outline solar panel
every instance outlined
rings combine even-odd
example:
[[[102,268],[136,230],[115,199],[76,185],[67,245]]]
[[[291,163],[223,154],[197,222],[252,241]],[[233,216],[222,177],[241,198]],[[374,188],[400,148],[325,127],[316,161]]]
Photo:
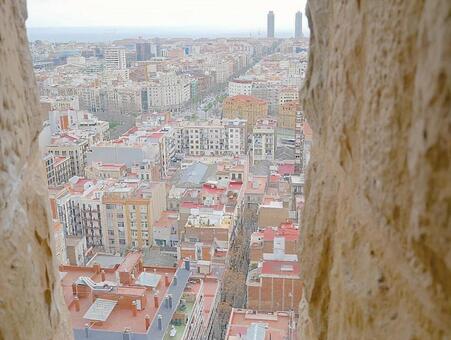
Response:
[[[98,298],[97,298],[84,315],[83,318],[85,319],[97,321],[102,321],[102,322],[106,321],[113,310],[117,303],[117,301]]]
[[[161,278],[161,275],[153,273],[142,272],[135,283],[139,285],[148,286],[146,287],[156,288]]]

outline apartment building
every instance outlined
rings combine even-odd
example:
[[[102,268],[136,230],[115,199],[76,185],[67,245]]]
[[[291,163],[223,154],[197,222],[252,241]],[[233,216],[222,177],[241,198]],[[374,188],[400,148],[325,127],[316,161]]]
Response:
[[[102,210],[102,225],[103,241],[105,249],[110,252],[120,252],[124,253],[127,249],[148,247],[153,244],[153,232],[152,227],[155,222],[161,217],[161,213],[166,209],[166,188],[164,183],[160,182],[142,182],[139,180],[124,180],[124,181],[116,183],[105,190],[101,200],[104,207]]]
[[[62,184],[67,183],[72,176],[73,176],[73,172],[71,166],[71,161],[69,157],[61,156],[56,156],[51,153],[47,153],[43,159],[45,164],[48,182],[48,184],[53,186]]]
[[[261,204],[267,188],[268,180],[268,176],[261,176],[249,175],[247,183],[245,183],[244,194],[244,199],[246,211],[255,214],[257,213],[259,205]]]
[[[178,153],[183,155],[200,156],[215,156],[238,155],[244,154],[247,148],[246,125],[246,121],[239,119],[225,119],[223,120],[216,120],[192,122],[182,122],[175,128],[176,132],[176,148]]]
[[[278,241],[284,243],[284,253],[287,254],[296,255],[299,248],[299,238],[300,234],[298,226],[294,225],[292,221],[287,221],[277,226],[275,226],[264,228],[252,233],[250,244],[250,264],[255,266],[256,265],[263,260],[263,253],[269,254],[274,253],[275,242],[276,238],[283,238],[283,241]]]
[[[103,89],[104,93],[103,96],[105,103],[104,105],[107,110],[111,112],[115,112],[123,114],[129,114],[131,113],[136,114],[142,112],[142,104],[141,94],[142,96],[141,87],[128,84],[126,85],[108,86]]]
[[[119,179],[126,176],[127,172],[127,166],[123,163],[112,163],[94,162],[89,166],[85,170],[86,174],[86,178],[91,179],[109,179],[107,178]]]
[[[145,61],[150,60],[152,56],[154,56],[152,53],[152,44],[149,42],[144,41],[140,42],[136,42],[136,60],[139,61]]]
[[[303,292],[303,283],[300,276],[300,267],[297,255],[293,248],[297,246],[296,242],[299,236],[298,230],[291,223],[286,223],[277,228],[268,228],[262,232],[255,233],[251,238],[251,260],[252,264],[246,280],[247,292],[247,308],[265,312],[292,311],[298,308]]]
[[[165,73],[159,72],[145,85],[141,86],[141,104],[143,112],[148,112],[152,110],[168,110],[172,112],[178,111],[191,100],[191,85],[192,79],[184,75],[178,75],[172,72]]]
[[[286,87],[282,87],[279,91],[279,106],[280,106],[288,102],[297,101],[299,100],[299,89],[295,86],[284,86]]]
[[[60,133],[52,136],[50,143],[47,147],[47,151],[55,156],[69,157],[70,161],[70,166],[72,171],[72,175],[83,177],[84,175],[85,168],[87,164],[87,160],[88,140],[79,137],[73,134],[67,133]]]
[[[291,129],[295,130],[296,118],[296,112],[298,112],[300,107],[298,101],[287,101],[280,105],[277,117],[277,126],[280,128]]]
[[[89,86],[78,86],[77,91],[80,103],[80,108],[84,110],[91,112],[105,112],[107,109],[107,96],[106,91],[104,88]]]
[[[253,164],[260,161],[266,160],[273,161],[275,157],[276,144],[276,134],[277,120],[269,118],[264,119],[259,119],[256,123],[252,130],[252,158]]]
[[[74,95],[69,95],[65,96],[58,96],[54,97],[42,96],[40,98],[41,105],[45,111],[52,111],[56,110],[56,111],[79,110],[80,106],[79,105],[79,100],[78,96]]]
[[[109,71],[118,70],[125,70],[126,68],[126,53],[125,49],[121,48],[118,48],[112,47],[110,48],[106,48],[104,51],[104,56],[106,69]]]
[[[259,80],[261,79],[253,81],[251,95],[262,100],[266,101],[268,106],[268,114],[272,115],[276,115],[277,113],[279,102],[279,95],[280,81],[272,80]]]
[[[85,179],[87,178],[72,177],[66,186],[62,187],[57,187],[49,189],[50,201],[50,205],[55,216],[63,225],[65,235],[70,236],[83,237],[87,246],[103,250],[102,229],[101,204],[101,198],[106,182]]]
[[[229,80],[228,90],[228,94],[230,97],[240,95],[252,96],[252,80],[239,79],[235,79],[230,81]]]
[[[187,241],[194,242],[210,243],[214,241],[218,241],[225,245],[230,241],[233,230],[233,222],[232,217],[224,212],[224,210],[218,210],[214,207],[210,208],[206,207],[202,208],[199,204],[196,208],[192,208],[184,229],[183,239]]]
[[[223,107],[223,118],[234,119],[238,118],[246,120],[246,125],[248,133],[249,132],[258,119],[266,117],[268,113],[268,106],[265,100],[262,100],[252,96],[236,95],[238,96],[229,97],[224,100]]]

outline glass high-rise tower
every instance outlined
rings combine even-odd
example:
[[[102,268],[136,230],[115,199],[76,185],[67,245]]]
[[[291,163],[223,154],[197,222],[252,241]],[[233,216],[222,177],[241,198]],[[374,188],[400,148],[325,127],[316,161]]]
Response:
[[[297,11],[295,17],[295,38],[297,39],[302,37],[303,36],[302,29],[302,13],[299,11]]]
[[[275,23],[274,12],[270,10],[267,16],[267,37],[270,38],[274,38],[274,30],[275,26],[274,21]]]

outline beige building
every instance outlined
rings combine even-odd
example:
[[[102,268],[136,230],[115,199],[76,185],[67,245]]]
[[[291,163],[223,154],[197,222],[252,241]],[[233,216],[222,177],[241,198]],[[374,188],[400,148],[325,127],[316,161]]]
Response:
[[[128,249],[133,248],[139,248],[151,246],[153,242],[153,233],[152,226],[160,217],[162,212],[166,209],[166,190],[164,182],[141,182],[138,180],[129,180],[125,182],[118,183],[106,190],[102,198],[102,227],[103,243],[106,251],[113,252],[124,252]]]
[[[127,168],[126,164],[122,163],[113,163],[93,162],[92,165],[86,168],[86,178],[91,179],[105,179],[110,178],[119,179],[123,177],[127,174]]]
[[[53,230],[54,238],[54,255],[57,261],[58,266],[59,265],[65,264],[68,262],[66,250],[66,244],[64,234],[64,230],[62,225],[58,219],[52,219]]]
[[[279,92],[279,105],[282,105],[288,102],[294,101],[298,101],[299,97],[299,90],[297,87],[293,86],[286,86],[288,87],[283,87]]]
[[[258,119],[266,117],[268,113],[268,105],[266,101],[252,96],[238,95],[237,96],[229,97],[224,100],[223,106],[223,110],[224,118],[232,119],[237,118],[243,119],[247,120],[247,131],[249,132],[252,126],[254,126]]]
[[[299,105],[298,101],[288,101],[283,103],[282,103],[279,108],[277,119],[278,127],[280,128],[295,129],[296,112],[299,111]]]
[[[268,203],[260,205],[257,212],[258,216],[257,226],[261,228],[269,227],[273,226],[277,226],[289,219],[289,209],[283,206],[283,202],[277,201],[272,201]]]

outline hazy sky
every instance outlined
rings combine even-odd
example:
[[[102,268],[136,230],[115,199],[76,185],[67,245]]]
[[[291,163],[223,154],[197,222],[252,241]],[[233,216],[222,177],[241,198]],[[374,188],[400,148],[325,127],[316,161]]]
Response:
[[[97,26],[128,26],[169,27],[176,28],[185,27],[208,28],[225,31],[256,30],[266,31],[266,15],[269,10],[275,11],[275,19],[276,31],[286,31],[294,29],[294,13],[299,10],[304,13],[306,0],[185,0],[46,0],[28,0],[28,27],[64,27]],[[307,21],[304,15],[303,20],[304,31],[308,29]]]

